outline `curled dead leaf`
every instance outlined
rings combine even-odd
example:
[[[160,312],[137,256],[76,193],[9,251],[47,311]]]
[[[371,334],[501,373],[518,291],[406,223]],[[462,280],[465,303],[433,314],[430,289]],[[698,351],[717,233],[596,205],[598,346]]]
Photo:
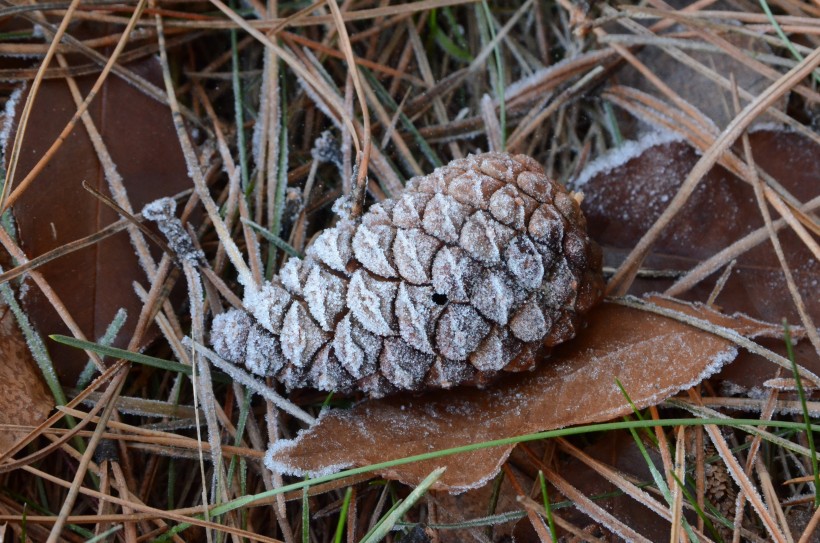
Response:
[[[2,383],[2,394],[0,394],[0,453],[9,449],[13,444],[26,435],[28,431],[23,429],[3,428],[4,425],[25,426],[36,426],[45,420],[54,406],[54,401],[45,384],[36,363],[33,359],[23,336],[8,306],[4,304],[0,308],[0,374],[0,383]]]
[[[729,341],[669,318],[608,302],[592,312],[589,326],[572,342],[555,350],[552,363],[542,364],[533,372],[508,376],[487,389],[460,389],[362,402],[349,410],[332,409],[322,414],[317,423],[293,440],[276,442],[266,455],[266,465],[275,471],[300,475],[326,473],[348,467],[361,466],[465,445],[569,426],[607,420],[631,413],[631,408],[615,382],[620,381],[635,404],[640,408],[659,403],[666,398],[701,381],[735,358],[738,349]],[[434,468],[444,464],[449,468],[436,487],[456,493],[480,486],[496,474],[512,450],[511,444],[397,466],[379,471],[382,476],[416,485]],[[708,308],[680,304],[677,309],[706,320],[714,318],[723,326],[726,319]],[[743,333],[756,335],[772,328],[763,322],[758,329],[748,326]]]

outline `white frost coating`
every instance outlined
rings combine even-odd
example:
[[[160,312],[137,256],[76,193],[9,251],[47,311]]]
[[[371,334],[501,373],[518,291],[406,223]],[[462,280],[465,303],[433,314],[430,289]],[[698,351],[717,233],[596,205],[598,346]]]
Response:
[[[295,366],[300,368],[307,365],[313,355],[321,346],[325,342],[325,338],[321,331],[313,322],[299,303],[293,303],[285,316],[280,337],[282,351],[285,357]]]
[[[423,223],[424,230],[429,234],[448,243],[456,243],[458,240],[458,232],[465,218],[465,214],[461,205],[456,202],[451,197],[440,194],[435,194],[428,202],[425,207]]]
[[[501,261],[500,248],[505,246],[514,235],[513,230],[496,221],[486,212],[478,211],[468,219],[461,232],[459,245],[467,250],[471,257],[478,261],[488,265],[495,265]]]
[[[365,355],[363,350],[355,343],[352,333],[351,315],[347,314],[338,324],[336,328],[333,343],[334,353],[349,372],[355,377],[361,377],[360,370],[363,364]]]
[[[428,354],[435,354],[427,333],[430,309],[424,306],[418,307],[411,298],[407,288],[403,282],[399,285],[396,301],[396,314],[398,318],[401,337],[410,345],[418,350]],[[433,289],[420,287],[429,292],[428,298],[432,299]]]
[[[316,422],[316,419],[288,400],[282,397],[265,384],[249,375],[246,371],[231,363],[222,359],[213,352],[203,346],[191,341],[189,337],[183,337],[182,340],[187,347],[191,347],[204,356],[208,358],[212,364],[226,373],[235,381],[247,387],[254,392],[273,403],[278,407],[298,419],[310,425]]]
[[[402,278],[414,284],[426,284],[430,282],[429,270],[431,266],[433,257],[440,244],[436,239],[423,233],[420,229],[414,228],[407,230],[402,229],[397,231],[393,247],[393,254],[396,266]]]
[[[436,337],[436,342],[439,352],[447,358],[458,361],[467,359],[468,355],[474,351],[482,340],[490,331],[490,326],[472,306],[464,304],[450,304],[438,322]]]
[[[542,283],[545,271],[543,259],[530,239],[526,236],[519,236],[510,243],[505,250],[505,259],[507,267],[520,284],[527,289],[532,290],[537,289]]]
[[[369,271],[386,278],[395,278],[397,274],[387,257],[395,235],[395,229],[389,226],[381,225],[368,226],[362,223],[357,230],[352,242],[352,248],[357,260]]]
[[[264,461],[265,466],[274,473],[302,477],[307,476],[315,478],[335,473],[351,467],[355,464],[351,462],[330,465],[316,471],[304,470],[292,464],[287,464],[273,459],[281,453],[287,453],[288,449],[295,447],[298,443],[310,429],[300,430],[295,439],[280,439],[270,444],[265,456]],[[315,422],[319,423],[330,410],[323,410],[319,415]]]
[[[510,308],[514,302],[514,298],[512,290],[499,272],[485,270],[474,287],[470,302],[485,317],[501,325],[506,325],[508,321]]]
[[[276,334],[280,332],[285,313],[292,299],[290,294],[279,286],[266,282],[260,287],[253,285],[245,285],[243,303],[245,307],[264,328]]]
[[[23,93],[26,88],[26,84],[24,83],[13,91],[6,102],[4,112],[4,122],[0,134],[0,149],[2,149],[2,156],[0,160],[3,168],[6,169],[6,165],[5,158],[8,153],[7,145],[15,119],[17,105]]]
[[[505,351],[502,340],[497,329],[494,329],[482,342],[476,351],[470,357],[470,363],[480,371],[497,371],[502,369],[507,363],[505,356]]]
[[[338,278],[322,270],[319,266],[312,266],[311,270],[305,283],[303,290],[304,297],[311,313],[324,331],[332,332],[336,316],[344,309],[345,295],[345,288],[343,282]]]
[[[383,336],[394,335],[388,320],[396,290],[396,283],[369,279],[366,271],[357,270],[353,275],[348,289],[347,302],[352,313],[368,331]]]
[[[195,246],[190,236],[183,226],[180,220],[175,217],[176,202],[173,198],[164,197],[153,201],[145,205],[142,210],[142,214],[145,218],[156,222],[159,229],[166,238],[169,246],[181,261],[195,264],[204,261],[205,256],[203,252]]]
[[[462,249],[445,246],[436,255],[433,263],[432,274],[433,285],[437,293],[446,295],[450,301],[459,302],[467,302],[469,298],[469,283],[472,279],[474,274],[474,266]]]
[[[510,328],[514,335],[519,339],[526,342],[538,341],[544,337],[551,326],[547,321],[535,298],[531,298],[516,314],[512,319],[510,323]]]
[[[310,98],[313,102],[326,117],[330,119],[337,128],[344,133],[346,130],[342,123],[319,96],[311,85],[303,80],[303,78],[297,74],[297,81],[299,85]],[[309,50],[305,49],[308,54],[313,57]]]
[[[346,273],[346,268],[351,256],[351,234],[353,227],[351,221],[342,221],[334,227],[324,230],[313,242],[306,251],[307,256],[311,256],[322,262],[330,268],[336,271]]]
[[[648,149],[655,146],[673,142],[684,141],[683,136],[667,131],[653,131],[643,135],[637,140],[626,141],[620,146],[589,163],[581,172],[575,180],[571,181],[570,185],[576,189],[582,188],[589,180],[598,175],[612,170],[639,156]]]
[[[223,358],[234,363],[241,362],[245,355],[245,346],[253,323],[251,317],[243,311],[232,309],[216,316],[213,320],[211,330],[211,343],[215,351]]]
[[[302,260],[296,257],[291,257],[288,260],[279,272],[279,278],[287,290],[296,295],[302,295],[302,290],[300,277],[302,265]]]
[[[385,341],[380,357],[380,369],[386,379],[392,384],[401,389],[411,390],[417,388],[424,378],[434,359],[432,355],[422,353],[406,343],[403,339],[395,338],[389,338]]]

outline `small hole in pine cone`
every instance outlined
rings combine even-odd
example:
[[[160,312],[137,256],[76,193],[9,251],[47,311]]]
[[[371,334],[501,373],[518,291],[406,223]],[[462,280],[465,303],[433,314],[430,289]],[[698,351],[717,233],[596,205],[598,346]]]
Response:
[[[447,303],[448,299],[446,294],[433,293],[432,300],[435,304],[439,305],[443,305]]]

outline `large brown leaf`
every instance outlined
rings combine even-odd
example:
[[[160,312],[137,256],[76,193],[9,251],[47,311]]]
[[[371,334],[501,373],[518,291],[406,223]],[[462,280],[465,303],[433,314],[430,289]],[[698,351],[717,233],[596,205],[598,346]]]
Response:
[[[144,204],[157,198],[174,194],[188,188],[188,177],[168,108],[141,93],[112,74],[88,109],[124,181],[132,205],[138,212]],[[79,123],[67,140],[14,207],[22,247],[30,258],[92,233],[117,220],[117,215],[81,187],[83,180],[109,195],[103,171],[85,128]],[[123,347],[131,337],[141,305],[132,288],[132,281],[145,281],[145,275],[139,265],[126,232],[122,232],[93,246],[65,256],[40,268],[85,334],[92,340],[101,336],[119,308],[125,307],[130,317],[115,341],[115,345]],[[66,82],[62,80],[48,80],[43,83],[31,114],[18,167],[18,181],[26,175],[50,146],[76,109]],[[38,288],[33,286],[23,299],[25,309],[41,334],[69,333],[60,318]],[[81,351],[50,342],[49,347],[59,375],[72,381],[87,359]],[[148,79],[159,81],[160,71],[157,59],[148,59],[128,67]],[[82,92],[87,92],[95,78],[85,77],[77,80]]]
[[[607,303],[592,312],[588,328],[573,341],[555,350],[553,363],[540,364],[534,372],[508,376],[485,390],[467,388],[409,396],[405,395],[360,403],[349,410],[331,410],[323,414],[317,423],[294,440],[277,442],[269,451],[266,460],[272,470],[296,474],[316,474],[348,467],[366,465],[448,448],[573,425],[603,421],[632,412],[616,383],[618,378],[638,407],[653,405],[712,374],[736,356],[738,350],[730,342],[677,321],[640,310]],[[479,486],[497,473],[513,446],[503,446],[394,467],[380,472],[383,476],[416,485],[434,468],[445,464],[448,468],[437,487],[456,492]],[[726,318],[706,308],[666,301],[679,310],[727,325]],[[738,318],[745,333],[753,335],[770,333],[773,328],[763,323],[755,330],[751,320]]]

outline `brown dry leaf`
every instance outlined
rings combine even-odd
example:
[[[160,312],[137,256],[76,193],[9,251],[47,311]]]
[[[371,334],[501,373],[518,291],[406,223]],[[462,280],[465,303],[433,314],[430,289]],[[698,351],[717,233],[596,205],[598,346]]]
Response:
[[[123,179],[133,208],[138,211],[146,203],[160,197],[172,195],[188,188],[188,177],[168,108],[148,97],[112,74],[88,110]],[[30,258],[97,231],[120,217],[81,187],[83,180],[101,192],[110,194],[99,160],[83,124],[79,122],[59,151],[14,206],[21,246]],[[101,337],[119,308],[126,307],[129,317],[114,344],[123,348],[133,332],[141,305],[132,288],[132,281],[145,281],[145,275],[140,267],[126,232],[121,232],[95,245],[62,257],[39,268],[89,339]],[[77,109],[64,80],[47,80],[42,84],[31,115],[18,168],[17,182],[23,178],[39,160]],[[37,287],[32,287],[23,299],[25,309],[41,334],[69,334],[67,328]],[[49,342],[48,346],[60,377],[72,382],[87,360],[82,351]],[[157,83],[161,77],[157,59],[150,59],[128,66],[131,70]],[[77,78],[81,91],[85,96],[95,77]]]
[[[317,423],[292,441],[280,441],[271,447],[265,462],[274,471],[318,474],[353,466],[361,466],[459,446],[574,425],[608,420],[632,411],[616,384],[618,378],[639,408],[654,405],[678,391],[694,385],[736,357],[737,348],[728,341],[668,318],[607,302],[591,313],[589,326],[573,341],[555,350],[552,363],[542,364],[533,372],[508,376],[486,390],[467,388],[362,402],[349,410],[331,410],[323,414]],[[437,486],[455,493],[479,486],[497,473],[513,446],[498,447],[398,466],[380,471],[381,475],[413,485],[418,483],[435,467],[447,464],[447,470]],[[682,304],[686,312],[708,320],[714,312]]]
[[[3,304],[0,310],[0,371],[0,383],[2,383],[2,394],[0,394],[0,453],[7,450],[17,441],[26,435],[26,431],[1,428],[7,424],[14,425],[35,426],[45,420],[54,406],[54,402],[31,355],[24,338],[8,306]]]
[[[624,144],[621,148],[591,164],[580,176],[577,185],[585,194],[583,209],[587,218],[590,235],[603,246],[605,265],[616,266],[662,213],[698,159],[696,151],[684,141],[664,141],[656,136],[648,136],[639,141]],[[718,166],[709,173],[654,247],[643,266],[656,270],[688,270],[763,224],[751,186]],[[788,292],[780,265],[770,243],[766,241],[740,257],[728,281],[715,302],[727,312],[737,311],[771,322],[779,323],[784,316],[794,324],[799,319]],[[820,194],[820,147],[803,135],[783,130],[766,129],[753,132],[750,137],[755,163],[777,180],[802,203]],[[815,320],[820,318],[820,298],[816,296],[820,265],[791,229],[780,231],[779,237],[801,294]],[[662,291],[672,284],[669,279],[638,278],[630,292]],[[716,273],[713,280],[703,282],[685,294],[687,299],[706,301],[720,273]]]

